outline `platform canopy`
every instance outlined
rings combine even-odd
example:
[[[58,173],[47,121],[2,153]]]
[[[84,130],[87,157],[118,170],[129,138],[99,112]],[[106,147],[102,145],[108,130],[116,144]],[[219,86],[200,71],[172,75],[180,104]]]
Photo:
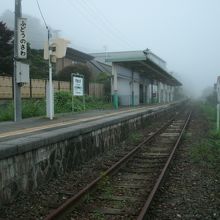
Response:
[[[183,85],[166,70],[166,62],[154,54],[149,50],[147,49],[148,50],[140,51],[129,51],[121,52],[109,53],[107,56],[106,61],[109,62],[115,63],[127,68],[132,69],[132,71],[141,73],[151,80],[155,80],[159,81],[168,85],[176,86],[180,86]]]

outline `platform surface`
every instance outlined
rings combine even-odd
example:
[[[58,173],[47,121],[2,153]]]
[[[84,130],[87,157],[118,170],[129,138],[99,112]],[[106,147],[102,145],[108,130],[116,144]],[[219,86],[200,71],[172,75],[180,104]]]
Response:
[[[46,132],[64,128],[76,126],[80,124],[84,124],[93,121],[97,121],[99,124],[102,120],[106,120],[107,118],[124,117],[128,115],[144,112],[148,110],[155,110],[168,107],[170,103],[168,104],[158,105],[149,105],[134,107],[127,107],[121,108],[117,110],[113,109],[103,110],[95,110],[78,113],[69,113],[56,115],[54,119],[50,120],[45,117],[39,117],[24,119],[18,122],[0,122],[0,143],[5,141],[12,140],[22,137],[26,137],[35,134],[41,134]]]

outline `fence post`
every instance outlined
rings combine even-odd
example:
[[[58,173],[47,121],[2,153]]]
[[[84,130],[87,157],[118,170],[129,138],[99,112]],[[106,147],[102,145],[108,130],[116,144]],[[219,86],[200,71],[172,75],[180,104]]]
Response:
[[[32,78],[30,78],[30,86],[29,84],[30,92],[30,97],[32,100]]]
[[[47,91],[47,87],[46,84],[47,86],[47,81],[48,79],[43,80],[45,81],[45,89],[44,87],[45,93],[45,99],[46,97],[47,92],[46,89]]]
[[[12,98],[14,101],[14,79],[15,81],[14,77],[11,77],[12,87]]]

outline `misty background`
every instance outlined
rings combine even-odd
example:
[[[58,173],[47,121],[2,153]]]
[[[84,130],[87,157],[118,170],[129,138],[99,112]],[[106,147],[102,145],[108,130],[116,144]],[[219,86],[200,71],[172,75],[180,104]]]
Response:
[[[120,0],[102,1],[104,0],[38,0],[42,11],[48,26],[52,29],[54,34],[67,39],[71,41],[71,47],[87,53],[110,51],[119,51],[142,50],[148,48],[154,53],[166,61],[168,69],[179,80],[184,84],[184,90],[189,96],[198,97],[210,91],[220,74],[220,59],[219,55],[220,49],[220,0],[186,0],[182,1],[178,0],[138,0],[134,1]],[[22,7],[23,17],[28,17],[28,38],[32,48],[38,49],[42,48],[47,37],[47,32],[39,11],[37,5],[36,0],[22,0]],[[4,21],[10,29],[14,29],[14,0],[9,0],[5,1],[1,0],[0,15],[0,20]]]

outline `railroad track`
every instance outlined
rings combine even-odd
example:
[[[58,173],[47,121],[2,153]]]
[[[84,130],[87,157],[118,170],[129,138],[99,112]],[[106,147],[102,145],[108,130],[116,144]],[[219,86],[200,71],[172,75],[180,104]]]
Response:
[[[69,199],[58,208],[50,213],[46,218],[46,220],[57,219],[81,219],[137,219],[139,220],[144,219],[151,202],[165,174],[188,123],[190,119],[191,113],[182,113],[182,114],[172,119],[155,132],[151,134],[141,143],[121,159],[115,163],[107,170],[89,184],[77,194]]]

